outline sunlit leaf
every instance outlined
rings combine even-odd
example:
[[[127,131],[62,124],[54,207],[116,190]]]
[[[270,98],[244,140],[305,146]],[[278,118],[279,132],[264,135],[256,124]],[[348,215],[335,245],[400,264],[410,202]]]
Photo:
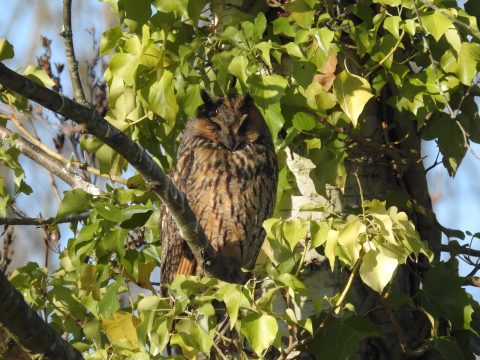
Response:
[[[336,78],[334,82],[334,92],[342,109],[351,121],[354,126],[356,126],[358,118],[362,112],[364,107],[368,101],[373,95],[368,81],[356,75],[350,74],[346,71],[342,71]]]
[[[272,344],[275,339],[278,329],[277,321],[273,316],[265,314],[249,314],[241,320],[241,331],[246,337],[253,350],[259,355],[260,355]]]
[[[0,61],[1,61],[15,57],[14,56],[14,51],[13,47],[5,38],[1,38],[0,41]]]
[[[138,321],[130,312],[119,311],[112,314],[112,319],[104,318],[101,319],[101,325],[111,343],[117,346],[132,349],[136,349],[138,345],[138,340],[135,327]]]
[[[451,19],[437,11],[431,11],[420,15],[421,20],[424,27],[428,33],[432,35],[437,42],[445,34],[447,30],[453,22]]]
[[[397,269],[399,262],[398,258],[394,256],[390,252],[370,250],[363,256],[363,260],[360,269],[360,276],[364,283],[377,292],[381,294],[385,287],[391,280],[396,269]]]

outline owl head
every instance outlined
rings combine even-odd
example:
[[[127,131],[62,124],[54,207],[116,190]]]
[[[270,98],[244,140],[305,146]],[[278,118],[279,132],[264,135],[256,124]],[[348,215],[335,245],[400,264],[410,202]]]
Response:
[[[198,116],[190,122],[187,128],[188,134],[206,139],[230,152],[243,150],[249,143],[253,143],[270,139],[270,135],[264,119],[254,104],[250,95],[242,96],[213,97],[203,90],[201,96],[205,104],[199,108]]]

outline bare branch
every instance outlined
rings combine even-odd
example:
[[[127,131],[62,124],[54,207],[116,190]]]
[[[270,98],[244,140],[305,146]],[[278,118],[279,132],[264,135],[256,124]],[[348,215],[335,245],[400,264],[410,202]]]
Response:
[[[73,43],[73,36],[71,21],[71,0],[64,0],[63,5],[63,21],[64,19],[63,29],[60,35],[64,38],[65,50],[69,71],[71,77],[72,85],[74,92],[74,97],[77,102],[87,107],[90,107],[86,99],[81,82],[79,73],[78,68],[78,61],[76,60]]]
[[[0,327],[4,329],[26,352],[35,357],[53,360],[79,360],[83,359],[82,355],[43,321],[43,320],[25,301],[23,297],[9,282],[1,270],[0,272],[0,308],[3,309],[0,313]],[[8,311],[3,310],[8,309]]]
[[[4,141],[8,140],[12,141],[19,150],[25,155],[61,179],[74,188],[80,188],[89,193],[96,195],[100,194],[99,188],[92,184],[88,183],[58,160],[53,158],[42,150],[10,130],[0,125],[0,140]]]
[[[453,252],[457,255],[467,255],[476,257],[480,257],[480,250],[462,247],[453,249],[451,248],[447,245],[441,244],[440,248],[442,252],[446,252],[451,254],[454,255]]]
[[[86,219],[90,214],[86,213],[72,216],[68,216],[64,218],[60,219],[56,219],[55,217],[45,218],[0,218],[0,225],[32,225],[36,226],[47,225],[53,224],[55,222],[56,224],[63,223],[68,223],[82,221]]]
[[[471,286],[480,287],[480,277],[474,276],[469,276],[467,277],[462,277],[463,282],[462,285],[465,286]]]
[[[99,169],[93,167],[88,165],[88,164],[77,161],[72,161],[71,159],[67,159],[60,154],[52,150],[43,144],[37,136],[30,133],[25,127],[13,109],[12,108],[11,113],[9,118],[7,115],[1,116],[7,119],[10,118],[21,133],[29,139],[33,144],[41,149],[52,157],[60,161],[66,165],[77,168],[103,178],[108,179],[114,182],[120,183],[126,185],[127,181],[123,178],[118,176],[107,174],[102,174]]]
[[[109,123],[94,111],[34,82],[27,78],[7,68],[4,64],[0,62],[0,84],[5,88],[18,93],[34,101],[50,110],[76,122],[84,127],[87,132],[95,136],[120,154],[143,176],[149,186],[159,197],[165,205],[179,227],[183,237],[188,244],[197,262],[204,270],[206,274],[227,281],[231,280],[226,273],[217,253],[209,243],[202,229],[189,205],[184,193],[179,191],[148,153],[139,145],[133,141],[129,137]]]

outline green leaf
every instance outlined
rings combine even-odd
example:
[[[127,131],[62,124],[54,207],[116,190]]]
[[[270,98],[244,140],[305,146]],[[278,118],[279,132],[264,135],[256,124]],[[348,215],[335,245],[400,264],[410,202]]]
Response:
[[[401,6],[399,5],[409,8],[411,8],[413,4],[412,5],[412,0],[373,0],[374,3],[378,3],[383,4],[389,6]]]
[[[218,300],[222,300],[222,297],[225,303],[228,313],[230,317],[230,329],[233,329],[237,321],[240,307],[250,308],[249,302],[247,298],[243,293],[238,285],[232,284],[226,284],[218,290],[216,295]]]
[[[406,31],[406,32],[412,36],[414,36],[416,32],[416,24],[415,20],[411,19],[406,19],[408,20],[403,20],[401,23],[401,28]]]
[[[104,249],[108,251],[115,251],[122,256],[125,255],[124,241],[128,233],[128,230],[119,228],[116,228],[109,231],[104,234],[101,243]]]
[[[321,84],[314,80],[305,90],[305,94],[307,101],[308,106],[315,110],[324,111],[328,110],[332,108],[336,105],[336,99],[335,95],[329,92],[325,91],[324,87]]]
[[[307,350],[318,359],[339,360],[349,359],[358,349],[359,344],[366,338],[379,336],[379,332],[375,324],[365,318],[360,318],[352,316],[346,319],[339,319],[333,318],[329,321],[327,326],[311,341],[307,345]]]
[[[306,237],[308,231],[307,224],[308,223],[301,219],[296,219],[294,220],[289,220],[284,222],[282,228],[283,237],[287,242],[292,250],[293,250],[298,242],[302,240]]]
[[[354,127],[356,124],[359,117],[368,101],[373,95],[369,84],[367,80],[356,75],[350,74],[346,71],[342,71],[336,78],[334,81],[334,92],[342,109],[351,121]]]
[[[112,74],[113,75],[123,80],[124,84],[128,86],[133,86],[135,82],[135,75],[138,67],[139,61],[139,54],[135,55],[130,54],[126,53],[115,53],[109,63],[109,68]]]
[[[454,337],[448,336],[443,336],[441,337],[435,337],[433,340],[433,348],[440,353],[443,359],[446,360],[454,359],[457,360],[466,360],[459,345]]]
[[[51,79],[43,68],[36,67],[32,65],[29,65],[25,70],[23,75],[32,80],[46,87],[51,87],[55,85],[55,82]]]
[[[162,117],[173,127],[175,123],[177,112],[178,114],[179,108],[175,94],[175,90],[173,78],[173,73],[165,69],[160,80],[154,82],[151,86],[147,88],[147,96],[144,97],[148,99],[148,108]]]
[[[434,37],[437,42],[439,41],[441,37],[445,34],[448,28],[452,25],[453,21],[444,15],[439,12],[435,11],[429,11],[428,13],[422,14],[420,16],[423,25],[426,31]]]
[[[310,151],[309,157],[314,163],[316,167],[310,172],[310,176],[314,182],[315,188],[318,193],[322,195],[326,195],[326,185],[329,184],[336,187],[342,191],[344,188],[346,180],[346,170],[344,160],[346,156],[346,153],[337,149],[324,148],[318,149],[314,149]],[[340,143],[336,144],[340,147],[344,144]]]
[[[449,115],[442,112],[436,112],[428,124],[422,137],[427,140],[437,139],[439,148],[443,156],[443,163],[451,176],[455,175],[466,153],[467,149],[464,145],[464,139],[463,134],[456,123],[456,120],[451,118]]]
[[[366,233],[366,226],[361,222],[359,218],[351,214],[347,219],[347,224],[343,227],[338,235],[338,241],[339,245],[345,247],[345,251],[348,255],[352,266],[358,260],[361,248],[362,248],[360,237],[360,235]]]
[[[312,29],[311,32],[313,32],[314,37],[316,41],[316,46],[317,44],[318,48],[322,50],[325,55],[329,55],[330,51],[330,46],[334,37],[335,33],[331,30],[325,27],[323,27],[319,29]]]
[[[81,189],[75,189],[70,191],[64,192],[64,197],[61,202],[58,209],[56,216],[57,220],[69,215],[73,215],[78,214],[90,209],[93,196]]]
[[[480,57],[480,44],[474,43],[470,43],[464,42],[461,46],[458,59],[458,64],[459,64],[457,72],[459,79],[464,85],[470,86],[479,69]]]
[[[105,294],[98,303],[98,308],[100,315],[107,318],[111,316],[112,314],[120,309],[120,304],[118,296],[118,291],[121,286],[124,285],[124,278],[120,278],[115,281],[109,285],[107,287]]]
[[[325,245],[325,255],[329,261],[331,270],[333,273],[335,266],[335,260],[336,250],[338,243],[338,236],[339,232],[336,230],[330,229],[327,234],[327,237]]]
[[[297,44],[293,42],[290,42],[282,46],[290,56],[299,58],[300,59],[305,59],[305,57]]]
[[[246,316],[241,321],[241,331],[246,337],[255,353],[261,356],[266,349],[271,345],[272,345],[277,335],[278,329],[278,325],[276,319],[272,316],[265,314],[258,314],[254,313]]]
[[[260,55],[263,61],[267,64],[269,68],[272,68],[272,66],[270,58],[270,51],[272,47],[271,39],[267,42],[262,42],[255,45],[255,48],[259,50],[260,51]]]
[[[294,38],[296,33],[294,28],[297,28],[290,23],[290,19],[286,17],[282,17],[275,19],[272,23],[273,27],[273,31],[275,35],[283,35],[289,37]]]
[[[261,76],[254,74],[248,78],[247,83],[251,95],[254,99],[257,106],[263,115],[270,130],[275,139],[278,133],[285,121],[281,111],[280,101],[284,94],[288,83],[286,79],[279,75]]]
[[[247,78],[247,73],[246,69],[248,65],[248,60],[245,56],[241,55],[240,55],[233,58],[228,66],[228,72],[233,75],[237,77],[241,82],[243,85],[246,84]]]
[[[294,291],[295,294],[305,295],[308,293],[308,289],[305,284],[301,281],[295,276],[291,274],[287,273],[283,273],[274,279],[276,283],[281,285],[282,286],[286,286],[290,288]]]
[[[14,56],[14,51],[13,47],[5,38],[1,38],[0,41],[0,61],[1,61],[15,57]]]
[[[166,13],[173,12],[177,14],[178,16],[182,16],[187,15],[187,12],[188,0],[157,0],[153,2],[155,3],[154,4],[157,8],[159,10]]]
[[[448,263],[437,263],[430,267],[424,278],[420,292],[420,297],[422,300],[422,305],[424,309],[435,317],[443,317],[450,322],[453,330],[461,330],[459,329],[473,330],[471,325],[473,310],[471,297],[462,287],[462,279],[456,275],[458,265],[456,261],[451,261]]]
[[[0,143],[0,163],[2,163],[6,166],[12,169],[14,177],[14,194],[15,196],[21,193],[28,195],[32,193],[32,188],[26,183],[25,178],[25,173],[21,165],[18,160],[19,155],[21,154],[20,150],[15,147],[12,143],[8,137],[7,139]],[[3,187],[2,192],[3,194]]]
[[[294,115],[292,122],[294,127],[300,131],[308,131],[313,130],[316,126],[316,121],[314,117],[310,114],[303,112],[299,112]]]
[[[360,276],[364,283],[377,292],[382,293],[384,288],[391,280],[399,264],[398,259],[392,252],[380,250],[380,251],[372,249],[365,254],[360,268]]]
[[[267,26],[267,20],[264,13],[260,11],[254,21],[253,31],[252,35],[252,39],[254,43],[258,43],[262,38]]]
[[[311,240],[311,247],[314,248],[318,247],[324,244],[327,240],[327,236],[329,229],[330,231],[330,226],[327,222],[323,221],[320,222],[315,220],[312,220],[310,224]]]
[[[478,23],[479,22],[480,24],[480,3],[476,0],[468,0],[464,5],[465,9],[469,15],[472,15],[476,17]]]
[[[287,4],[286,9],[290,12],[290,16],[301,28],[307,29],[311,27],[314,21],[315,17],[315,10],[312,10],[312,5],[308,1],[302,0],[296,0]]]
[[[151,0],[124,0],[125,14],[125,19],[132,20],[131,22],[128,22],[129,27],[134,30],[143,24],[147,22],[150,17],[152,13],[151,4]]]
[[[116,26],[108,30],[103,33],[100,45],[100,56],[104,56],[110,53],[118,44],[122,36],[122,32],[120,26]]]
[[[399,34],[400,23],[401,19],[400,16],[388,16],[384,21],[384,28],[388,31],[397,39],[399,39],[400,35]]]

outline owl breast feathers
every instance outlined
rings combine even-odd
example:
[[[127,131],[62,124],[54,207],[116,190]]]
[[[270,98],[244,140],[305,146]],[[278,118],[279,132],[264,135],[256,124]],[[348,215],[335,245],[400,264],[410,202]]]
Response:
[[[178,151],[176,163],[171,172],[170,176],[175,185],[184,192],[191,207],[211,244],[218,253],[223,264],[227,275],[233,281],[241,283],[245,281],[245,274],[241,269],[252,269],[266,235],[262,227],[264,220],[270,217],[274,206],[278,171],[272,139],[265,122],[260,113],[249,96],[238,96],[213,99],[203,92],[202,96],[205,105],[200,108],[198,117],[188,121]],[[201,275],[202,271],[198,266],[173,219],[164,206],[161,212],[162,259],[161,270],[161,284],[170,284],[176,274]]]

